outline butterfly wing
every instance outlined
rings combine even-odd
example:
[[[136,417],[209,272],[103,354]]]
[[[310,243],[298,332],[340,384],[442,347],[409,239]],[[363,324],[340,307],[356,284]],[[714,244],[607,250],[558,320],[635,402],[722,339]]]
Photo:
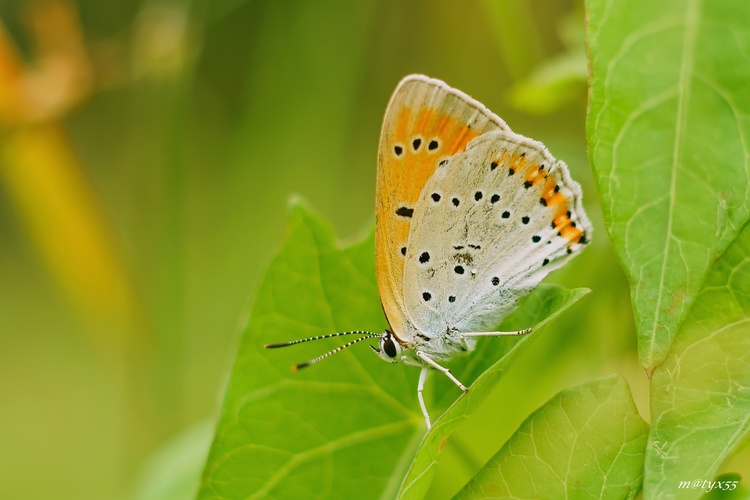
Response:
[[[397,337],[407,335],[403,297],[403,266],[407,251],[412,216],[423,188],[441,162],[464,150],[467,144],[476,137],[491,130],[507,130],[505,123],[481,104],[459,91],[451,88],[441,81],[421,75],[409,75],[401,81],[394,92],[386,112],[380,138],[376,192],[376,259],[377,281],[383,308],[392,330]]]
[[[453,157],[436,171],[426,184],[414,211],[404,267],[404,302],[410,320],[419,331],[430,337],[442,335],[449,328],[462,332],[481,331],[495,327],[520,298],[540,282],[550,271],[563,265],[589,241],[591,225],[582,207],[580,186],[572,180],[565,164],[553,158],[542,144],[506,130],[497,130],[482,135],[469,144],[465,151]]]

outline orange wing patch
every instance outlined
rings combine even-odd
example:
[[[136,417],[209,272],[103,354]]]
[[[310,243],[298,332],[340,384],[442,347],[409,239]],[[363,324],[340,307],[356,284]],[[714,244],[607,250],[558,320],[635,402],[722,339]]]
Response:
[[[585,243],[585,237],[583,233],[571,219],[571,215],[568,197],[561,192],[555,174],[548,174],[543,177],[546,181],[541,190],[540,203],[546,206],[554,208],[552,226],[557,229],[559,234],[568,241],[568,248],[577,243]]]
[[[465,149],[466,144],[480,134],[467,125],[457,122],[455,118],[433,109],[422,109],[416,112],[409,108],[404,108],[398,116],[396,133],[393,138],[393,149],[391,161],[394,167],[391,172],[390,182],[392,189],[383,201],[402,205],[398,207],[390,206],[396,210],[402,207],[414,208],[422,189],[441,161]]]
[[[553,228],[557,229],[559,234],[568,241],[568,248],[575,244],[586,242],[584,233],[576,227],[576,223],[572,221],[568,197],[559,190],[559,182],[555,174],[547,172],[550,165],[546,166],[529,160],[524,152],[519,152],[512,154],[506,150],[496,162],[508,166],[510,176],[520,172],[524,188],[529,189],[535,187],[540,191],[539,201],[543,205],[554,209],[552,223]]]
[[[423,188],[442,161],[463,150],[472,139],[488,131],[507,127],[501,120],[482,105],[460,92],[448,87],[442,82],[418,75],[414,75],[403,79],[394,93],[386,113],[380,138],[376,201],[376,265],[377,279],[382,305],[392,331],[396,336],[404,330],[406,321],[403,304],[403,261],[407,248],[412,215]]]

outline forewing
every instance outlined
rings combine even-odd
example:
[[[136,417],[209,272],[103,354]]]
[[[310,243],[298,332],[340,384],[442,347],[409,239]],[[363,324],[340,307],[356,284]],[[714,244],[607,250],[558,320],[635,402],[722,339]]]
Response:
[[[481,104],[459,91],[451,88],[441,81],[418,75],[409,75],[401,81],[393,94],[385,115],[379,147],[376,193],[376,259],[377,279],[382,305],[392,330],[398,336],[406,331],[403,297],[403,267],[407,249],[412,216],[423,188],[440,163],[461,152],[472,139],[488,131],[506,129],[505,123]]]
[[[565,164],[554,159],[542,144],[506,130],[487,132],[469,144],[465,151],[453,157],[436,171],[426,184],[414,211],[404,266],[404,301],[410,320],[418,330],[429,336],[440,335],[451,327],[461,331],[480,331],[496,327],[518,300],[535,286],[552,270],[561,266],[580,251],[590,239],[591,225],[583,209],[580,186],[572,180]]]

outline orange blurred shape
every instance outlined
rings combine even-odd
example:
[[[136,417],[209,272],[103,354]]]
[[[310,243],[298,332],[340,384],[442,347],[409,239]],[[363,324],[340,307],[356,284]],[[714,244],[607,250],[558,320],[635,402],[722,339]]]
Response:
[[[33,64],[26,67],[20,62],[12,42],[0,23],[0,120],[10,125],[51,120],[62,116],[72,107],[84,99],[89,93],[92,83],[92,71],[74,8],[65,0],[37,0],[31,4],[28,17],[32,38],[35,42],[37,57]]]
[[[85,317],[100,327],[101,321],[121,332],[131,331],[135,300],[129,277],[117,252],[118,247],[99,197],[56,121],[87,96],[91,88],[91,69],[74,9],[69,2],[61,0],[32,1],[29,22],[38,53],[35,63],[27,67],[20,60],[12,42],[0,23],[0,181],[5,187],[39,254],[66,293]]]

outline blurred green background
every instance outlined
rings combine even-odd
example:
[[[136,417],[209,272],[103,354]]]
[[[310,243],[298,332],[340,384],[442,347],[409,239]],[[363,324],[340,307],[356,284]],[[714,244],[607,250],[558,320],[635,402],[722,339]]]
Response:
[[[586,207],[597,229],[594,245],[553,281],[596,289],[584,321],[576,314],[568,321],[587,331],[561,351],[555,366],[540,358],[546,369],[569,366],[567,381],[596,372],[625,372],[637,396],[645,383],[636,361],[628,291],[603,231],[597,196],[585,153],[586,70],[582,2],[569,0],[383,1],[247,0],[189,1],[4,0],[0,5],[0,367],[0,498],[127,498],[134,495],[146,461],[179,433],[192,429],[209,429],[258,278],[281,240],[289,194],[298,192],[331,221],[344,240],[361,234],[373,225],[376,149],[384,106],[400,77],[420,71],[469,93],[504,118],[515,131],[543,141],[583,185]]]

